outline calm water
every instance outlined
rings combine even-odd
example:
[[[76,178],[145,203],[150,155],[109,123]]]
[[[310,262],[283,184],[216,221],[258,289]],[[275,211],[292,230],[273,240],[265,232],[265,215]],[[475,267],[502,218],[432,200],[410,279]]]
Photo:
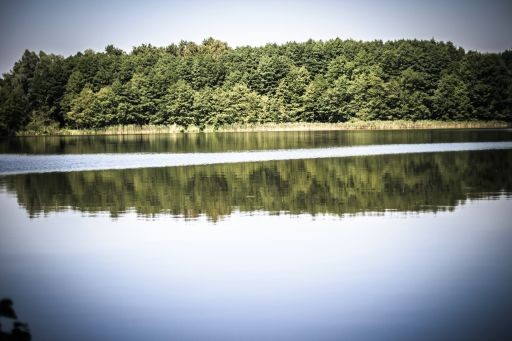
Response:
[[[414,131],[205,134],[110,137],[30,138],[0,141],[0,259],[0,296],[12,298],[19,319],[29,323],[34,340],[453,340],[503,340],[512,338],[512,130],[424,130]]]

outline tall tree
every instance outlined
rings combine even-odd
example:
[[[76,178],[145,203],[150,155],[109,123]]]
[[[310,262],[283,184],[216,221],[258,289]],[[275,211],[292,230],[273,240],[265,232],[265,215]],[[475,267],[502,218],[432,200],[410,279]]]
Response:
[[[434,119],[455,120],[471,119],[473,112],[473,108],[470,101],[468,88],[460,78],[453,74],[445,73],[439,81],[432,98],[433,114]]]
[[[304,96],[307,86],[310,81],[310,75],[306,68],[303,66],[299,68],[292,65],[289,72],[279,83],[276,93],[276,99],[279,106],[279,120],[285,122],[294,121],[298,121],[302,119],[306,109],[304,103]]]

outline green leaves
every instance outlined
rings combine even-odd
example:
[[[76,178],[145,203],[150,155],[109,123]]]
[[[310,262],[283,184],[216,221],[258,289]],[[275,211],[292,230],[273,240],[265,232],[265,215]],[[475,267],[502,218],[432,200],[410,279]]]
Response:
[[[439,81],[432,98],[433,114],[435,119],[452,120],[463,120],[473,117],[473,108],[469,99],[469,92],[465,83],[454,74],[446,73]]]
[[[283,56],[278,55],[274,56],[263,55],[259,60],[258,66],[255,73],[252,78],[252,82],[253,88],[261,94],[274,94],[279,82],[289,71],[291,64],[290,60]]]
[[[300,121],[304,119],[304,112],[306,111],[304,94],[305,95],[307,87],[310,81],[310,75],[307,69],[303,66],[299,68],[294,66],[293,65],[287,75],[279,82],[277,89],[275,98],[277,99],[279,114],[279,121],[283,122]]]
[[[350,115],[358,119],[366,120],[387,119],[389,108],[386,104],[387,90],[388,88],[383,80],[380,76],[380,71],[377,67],[371,70],[357,75],[348,87],[348,92],[352,99],[349,105],[349,109]]]
[[[161,105],[160,116],[161,114],[161,120],[154,123],[167,124],[175,124],[187,127],[187,126],[195,123],[193,113],[194,91],[190,85],[182,80],[170,86],[164,99]]]
[[[449,43],[413,40],[381,41],[366,42],[336,39],[325,41],[290,42],[282,45],[270,44],[260,47],[243,46],[232,49],[223,42],[209,37],[200,44],[184,41],[161,48],[150,45],[136,46],[129,54],[109,44],[102,53],[88,50],[66,58],[50,54],[26,51],[10,72],[0,77],[0,134],[12,134],[25,128],[46,125],[79,128],[94,128],[117,124],[175,124],[183,127],[265,122],[340,122],[350,120],[438,119],[445,120],[477,119],[484,120],[512,120],[512,52],[492,53],[465,52]]]

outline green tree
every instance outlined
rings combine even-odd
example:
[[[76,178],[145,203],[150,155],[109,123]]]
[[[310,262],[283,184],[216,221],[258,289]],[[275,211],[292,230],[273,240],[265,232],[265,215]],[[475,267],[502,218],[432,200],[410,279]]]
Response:
[[[429,108],[430,104],[430,97],[427,91],[427,78],[425,74],[415,71],[411,67],[402,72],[397,81],[399,87],[398,89],[390,87],[388,93],[389,97],[398,99],[398,102],[392,104],[388,103],[388,106],[394,109],[389,119],[413,119],[411,120],[428,119],[431,117],[431,112]]]
[[[310,74],[304,66],[299,68],[292,65],[288,74],[280,81],[276,91],[276,99],[279,106],[279,120],[284,122],[297,121],[303,117],[305,110],[304,96],[307,86],[310,81]]]
[[[326,121],[331,122],[343,122],[349,120],[351,117],[349,105],[352,99],[349,89],[351,83],[347,77],[342,75],[337,79],[335,80],[333,86],[328,89],[326,93],[326,98],[328,110],[326,111],[330,114],[326,117]]]
[[[29,122],[31,111],[33,106],[28,95],[33,82],[34,74],[40,58],[33,52],[26,50],[25,51],[20,61],[16,62],[11,72],[4,75],[0,87],[0,132],[5,135],[14,133],[25,126]]]
[[[388,94],[388,89],[385,83],[381,77],[379,68],[373,68],[369,71],[357,75],[351,83],[348,90],[350,98],[352,99],[349,105],[349,109],[351,116],[358,119],[365,120],[388,119],[389,109],[386,102],[386,98]]]
[[[189,84],[182,80],[170,86],[162,103],[160,111],[157,117],[155,118],[154,123],[161,124],[174,124],[185,127],[195,123],[194,110],[193,103],[194,105],[194,98],[195,92]]]
[[[69,75],[63,58],[59,56],[46,54],[41,52],[39,58],[39,62],[35,68],[31,86],[28,94],[33,111],[43,113],[50,119],[60,123],[64,122],[64,113],[61,109],[61,101],[64,94],[65,88]]]
[[[25,125],[28,120],[28,113],[27,113],[29,105],[28,99],[20,83],[14,87],[10,84],[4,85],[3,83],[0,89],[0,133],[3,135],[8,135],[13,134]]]
[[[465,84],[469,93],[469,97],[474,110],[474,117],[485,120],[493,119],[512,120],[512,99],[510,93],[510,86],[512,83],[512,69],[507,66],[506,59],[499,55],[495,54],[481,54],[474,52],[469,52],[461,62],[457,73]]]
[[[194,124],[203,129],[208,122],[212,117],[217,110],[216,106],[216,102],[214,98],[214,91],[211,87],[206,87],[194,93],[193,106],[193,110]]]
[[[79,94],[77,97],[72,100],[71,107],[71,111],[66,114],[66,119],[69,125],[75,128],[91,128],[96,127],[95,113],[94,109],[95,103],[95,95],[92,89],[86,86]]]
[[[261,118],[267,116],[261,96],[257,93],[248,88],[245,84],[235,84],[234,87],[222,89],[216,92],[216,100],[217,106],[213,116],[210,120],[209,123],[215,126],[238,123],[251,123],[262,122]]]
[[[156,115],[157,113],[159,103],[155,100],[153,87],[149,76],[139,73],[135,73],[130,81],[122,86],[120,93],[120,99],[118,117],[117,121],[121,124],[135,124],[140,125],[148,123],[152,117]]]
[[[317,75],[313,81],[307,86],[304,96],[305,109],[298,120],[302,121],[311,122],[317,121],[326,122],[331,113],[331,108],[329,105],[329,101],[327,97],[327,93],[330,88],[328,82],[323,75]]]
[[[469,92],[466,85],[456,75],[447,73],[439,80],[437,88],[434,93],[432,98],[433,114],[434,119],[455,120],[462,120],[472,118],[473,109],[469,97]]]
[[[332,60],[329,64],[326,74],[326,78],[329,82],[333,82],[341,76],[345,76],[349,81],[353,78],[356,67],[355,61],[348,59],[345,55],[341,55]]]
[[[271,95],[275,93],[277,86],[282,78],[284,78],[289,71],[291,63],[290,63],[289,59],[283,56],[268,56],[264,55],[260,59],[255,73],[251,82],[251,87],[261,94]]]
[[[190,66],[189,75],[189,79],[190,83],[195,90],[201,89],[206,86],[213,87],[220,86],[225,78],[225,69],[223,65],[220,60],[215,58],[211,55],[200,55],[193,58],[192,62]]]

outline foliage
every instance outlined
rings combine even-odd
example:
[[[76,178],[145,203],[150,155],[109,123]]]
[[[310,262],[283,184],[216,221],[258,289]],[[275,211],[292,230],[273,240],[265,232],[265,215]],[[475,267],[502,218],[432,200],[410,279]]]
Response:
[[[325,41],[290,42],[282,45],[270,44],[260,47],[243,46],[233,49],[223,42],[208,37],[200,44],[184,41],[164,47],[141,45],[127,53],[109,44],[102,53],[88,50],[66,58],[51,54],[26,51],[12,69],[0,78],[0,134],[11,134],[47,124],[52,127],[84,129],[123,125],[155,124],[204,127],[267,122],[342,122],[354,120],[512,120],[512,50],[496,53],[466,52],[448,42],[409,40],[366,42],[336,39]]]

